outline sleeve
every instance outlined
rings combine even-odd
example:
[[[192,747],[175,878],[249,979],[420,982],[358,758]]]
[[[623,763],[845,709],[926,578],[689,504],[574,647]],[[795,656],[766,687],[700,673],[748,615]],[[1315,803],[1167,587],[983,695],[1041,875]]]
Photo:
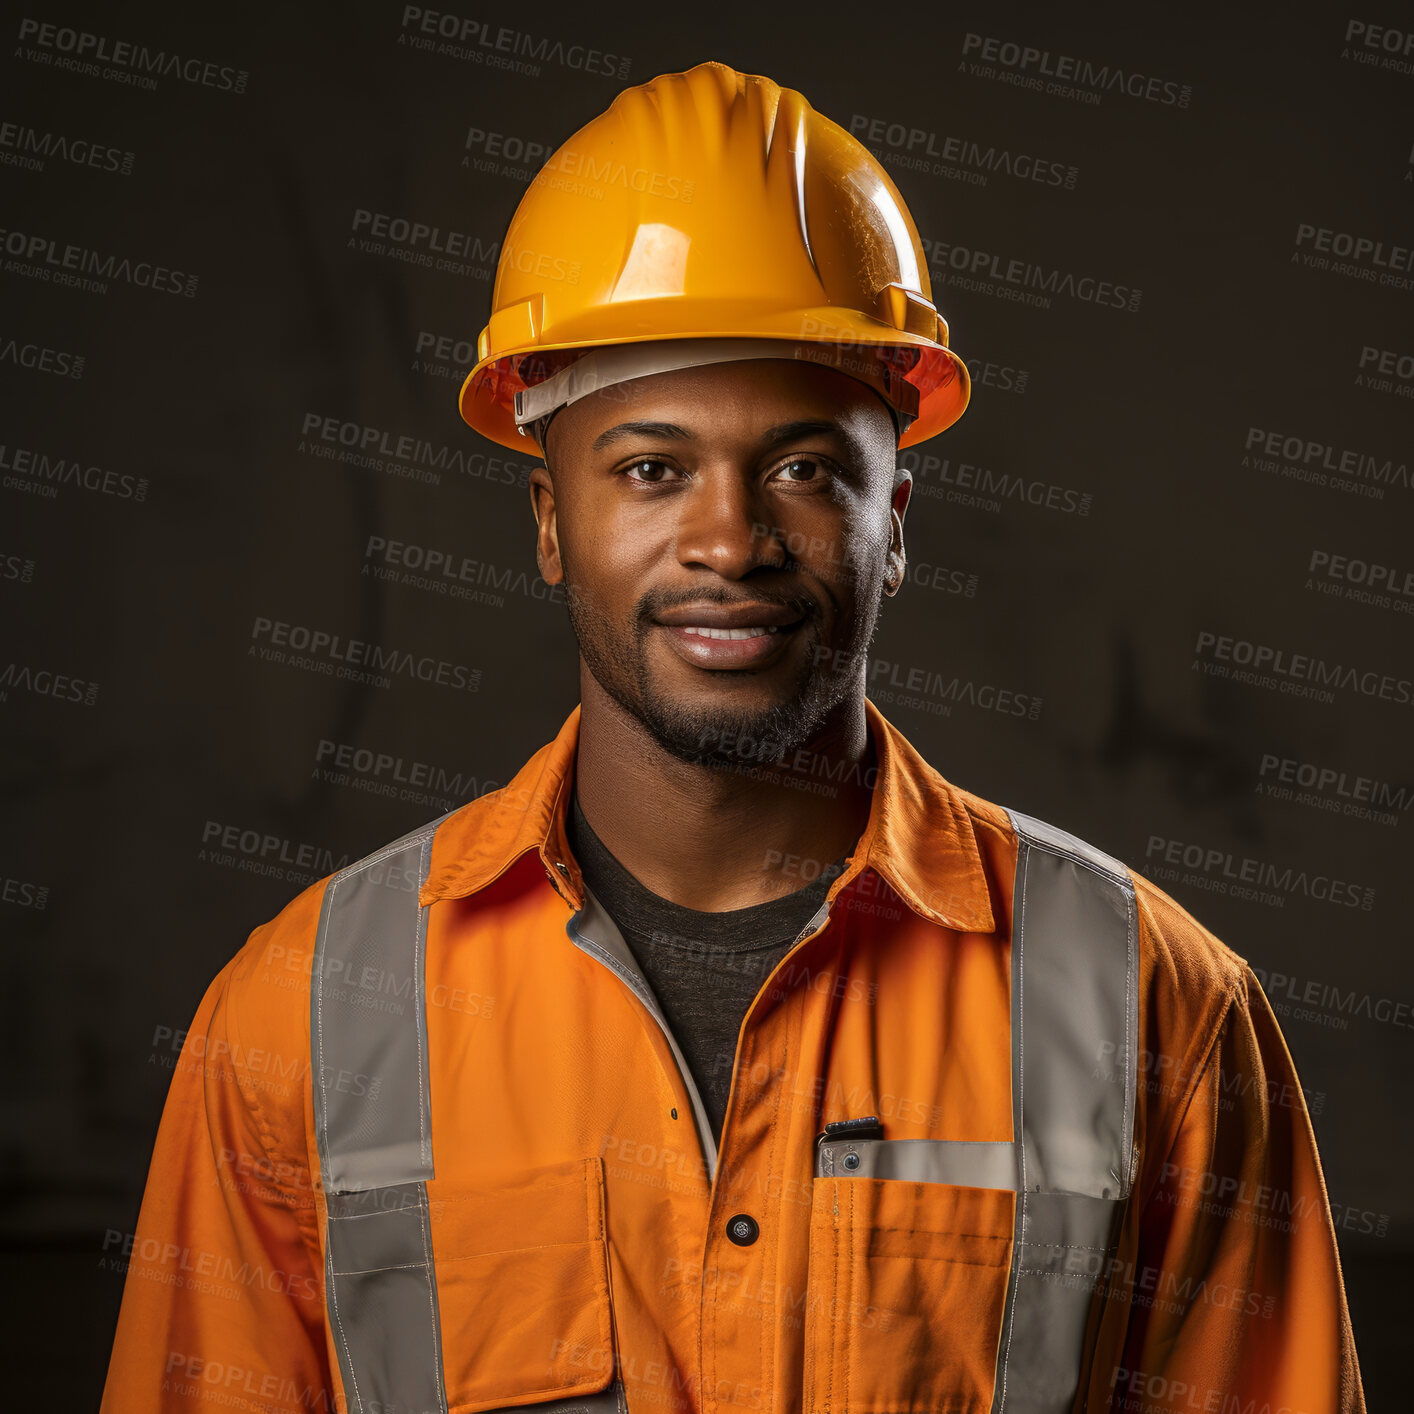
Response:
[[[1141,1220],[1133,1306],[1110,1406],[1115,1411],[1287,1410],[1310,1414],[1363,1414],[1365,1404],[1332,1218],[1308,1109],[1288,1048],[1257,978],[1245,966]]]
[[[110,1235],[108,1256],[128,1264],[100,1414],[162,1414],[211,1409],[213,1402],[294,1414],[334,1407],[325,1340],[314,1199],[307,1163],[277,1155],[260,1091],[276,1085],[302,1087],[307,1057],[244,1051],[240,1043],[232,982],[240,953],[211,982],[184,1038],[160,1121],[135,1232]]]

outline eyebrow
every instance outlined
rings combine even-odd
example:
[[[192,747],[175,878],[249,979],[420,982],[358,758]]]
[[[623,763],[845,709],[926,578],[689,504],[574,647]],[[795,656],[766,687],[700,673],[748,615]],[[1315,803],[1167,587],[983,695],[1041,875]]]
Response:
[[[855,440],[837,424],[824,419],[801,419],[777,425],[769,429],[764,435],[764,449],[770,451],[781,445],[813,435],[824,435],[839,438],[853,451],[857,451]],[[680,425],[655,421],[632,421],[615,425],[599,435],[592,445],[592,450],[598,451],[617,441],[637,436],[648,437],[659,437],[680,441],[694,440],[694,434]]]
[[[592,445],[592,450],[598,451],[616,441],[635,436],[662,437],[674,440],[691,440],[694,435],[680,425],[655,421],[632,421],[615,425],[599,435]]]

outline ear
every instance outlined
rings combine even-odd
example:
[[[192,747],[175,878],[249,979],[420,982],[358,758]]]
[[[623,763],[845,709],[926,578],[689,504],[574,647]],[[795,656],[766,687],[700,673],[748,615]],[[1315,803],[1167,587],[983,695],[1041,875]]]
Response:
[[[536,560],[542,579],[549,585],[559,584],[564,578],[558,542],[554,486],[548,469],[544,464],[532,467],[529,477],[529,487],[533,513],[537,524],[536,541]]]
[[[902,586],[906,575],[906,554],[904,545],[903,522],[911,495],[912,479],[908,469],[899,464],[895,470],[891,497],[890,528],[890,540],[884,584],[885,593],[891,596],[897,593]]]

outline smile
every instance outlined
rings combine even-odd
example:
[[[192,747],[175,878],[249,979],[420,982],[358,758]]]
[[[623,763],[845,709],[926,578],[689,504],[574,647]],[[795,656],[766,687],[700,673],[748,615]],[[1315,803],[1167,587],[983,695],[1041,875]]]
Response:
[[[732,669],[755,668],[774,660],[792,640],[804,619],[785,625],[749,625],[729,628],[695,624],[660,625],[677,654],[691,665],[701,668]]]
[[[706,626],[695,626],[686,625],[681,626],[683,633],[721,639],[747,639],[766,634],[773,634],[780,631],[780,627],[775,625],[752,626],[740,628],[722,629]]]

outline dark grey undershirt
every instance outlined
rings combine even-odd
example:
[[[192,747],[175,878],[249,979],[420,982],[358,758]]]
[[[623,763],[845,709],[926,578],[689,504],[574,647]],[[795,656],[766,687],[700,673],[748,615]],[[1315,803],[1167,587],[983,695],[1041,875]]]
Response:
[[[586,882],[620,930],[643,971],[696,1080],[718,1144],[724,1122],[741,1022],[767,977],[795,941],[849,858],[841,857],[804,888],[760,904],[716,913],[680,906],[652,892],[635,878],[592,832],[573,791],[566,823],[569,841]]]

